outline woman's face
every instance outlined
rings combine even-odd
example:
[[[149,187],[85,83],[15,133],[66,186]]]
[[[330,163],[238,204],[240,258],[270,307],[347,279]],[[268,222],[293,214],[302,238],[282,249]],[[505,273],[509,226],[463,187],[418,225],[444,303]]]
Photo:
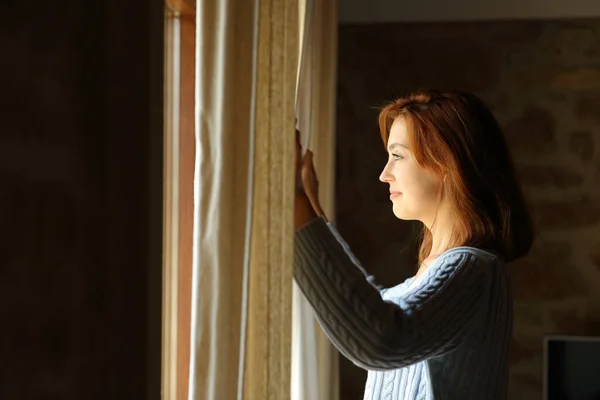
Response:
[[[439,178],[433,173],[423,168],[417,164],[408,145],[407,125],[404,117],[397,117],[391,127],[388,142],[388,161],[379,177],[381,181],[389,184],[390,198],[395,216],[400,219],[407,220],[418,220],[429,226],[433,221],[439,205],[438,192],[441,187]]]

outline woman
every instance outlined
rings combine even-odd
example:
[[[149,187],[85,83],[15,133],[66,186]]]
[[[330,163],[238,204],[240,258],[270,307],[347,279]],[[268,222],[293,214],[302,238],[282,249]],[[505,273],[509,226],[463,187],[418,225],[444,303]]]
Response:
[[[310,152],[301,160],[299,143],[296,149],[298,184],[296,195],[294,277],[313,307],[322,327],[339,351],[357,365],[369,371],[364,399],[449,399],[507,399],[508,355],[512,332],[512,301],[505,263],[526,255],[532,245],[533,233],[530,217],[499,125],[487,107],[475,95],[462,91],[446,92],[422,91],[390,103],[380,113],[378,125],[389,157],[379,179],[389,186],[393,214],[399,219],[422,221],[423,236],[419,254],[419,266],[415,276],[394,287],[380,290],[373,285],[339,236],[323,215],[318,200],[318,186]]]

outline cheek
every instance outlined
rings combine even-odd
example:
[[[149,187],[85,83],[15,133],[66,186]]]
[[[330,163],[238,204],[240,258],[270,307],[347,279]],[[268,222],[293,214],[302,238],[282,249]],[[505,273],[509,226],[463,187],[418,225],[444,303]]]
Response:
[[[405,178],[407,194],[412,195],[413,199],[419,202],[428,203],[436,200],[439,187],[439,180],[432,174],[422,168],[412,167],[407,173]]]
[[[440,181],[428,174],[428,176],[424,176],[422,181],[423,189],[423,194],[433,199],[437,199],[440,186]]]

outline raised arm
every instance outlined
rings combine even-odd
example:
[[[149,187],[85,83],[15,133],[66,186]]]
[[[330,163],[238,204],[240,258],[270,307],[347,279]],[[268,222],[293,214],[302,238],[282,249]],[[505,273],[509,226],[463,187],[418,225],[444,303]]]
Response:
[[[464,251],[448,252],[436,267],[435,273],[428,276],[410,296],[391,302],[383,300],[378,290],[365,280],[365,274],[354,265],[340,243],[334,236],[323,219],[314,219],[295,232],[294,276],[298,284],[313,307],[324,330],[340,352],[356,364],[366,369],[383,370],[400,368],[452,349],[469,330],[475,317],[481,308],[485,291],[488,286],[491,272],[487,265],[481,265],[476,255]]]

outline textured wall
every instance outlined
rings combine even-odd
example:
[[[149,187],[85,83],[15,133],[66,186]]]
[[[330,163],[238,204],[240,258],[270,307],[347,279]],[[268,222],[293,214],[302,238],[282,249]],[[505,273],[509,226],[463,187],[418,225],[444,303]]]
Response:
[[[0,8],[0,196],[0,399],[123,399],[159,398],[160,390],[161,171],[161,59],[151,57],[162,52],[161,25],[151,25],[152,16],[162,22],[162,2],[141,2],[82,2],[66,0],[57,3],[4,1]],[[154,48],[150,46],[151,31],[157,35]]]
[[[364,25],[360,26],[342,25],[340,29],[337,128],[337,218],[340,229],[357,255],[382,284],[392,285],[415,272],[413,224],[396,220],[391,211],[386,187],[377,180],[386,158],[377,130],[377,107],[393,97],[421,87],[468,89],[481,95],[492,108],[504,129],[537,222],[539,234],[531,255],[509,266],[515,299],[515,326],[511,366],[510,400],[541,398],[542,344],[544,335],[558,333],[600,336],[600,219],[600,20],[592,20],[556,21]],[[344,400],[361,398],[365,374],[343,359],[341,369],[342,396]]]
[[[587,18],[593,16],[600,16],[600,3],[596,0],[554,0],[550,2],[546,0],[488,0],[484,1],[474,0],[429,0],[425,2],[407,2],[392,0],[345,0],[339,3],[339,18],[342,23],[363,23],[457,21],[517,20],[549,19],[562,18]]]

